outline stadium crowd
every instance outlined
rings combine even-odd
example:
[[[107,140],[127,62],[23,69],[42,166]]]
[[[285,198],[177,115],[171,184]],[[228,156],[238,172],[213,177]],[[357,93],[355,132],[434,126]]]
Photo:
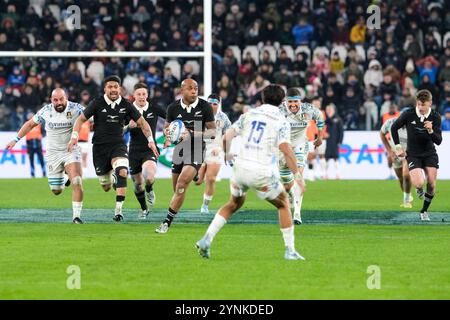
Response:
[[[254,106],[261,103],[260,91],[270,82],[301,88],[306,100],[319,96],[324,107],[333,102],[342,118],[346,130],[377,130],[383,121],[414,102],[414,94],[419,88],[432,91],[435,108],[444,116],[443,129],[450,130],[450,10],[448,1],[372,1],[380,7],[381,29],[367,29],[366,1],[333,0],[329,1],[261,0],[245,0],[213,1],[213,89],[222,96],[222,107],[232,121],[237,119],[246,105]],[[192,51],[203,50],[203,6],[200,0],[176,1],[110,0],[95,1],[41,0],[0,0],[0,51],[32,50],[81,51]],[[190,59],[136,58],[69,59],[55,58],[0,58],[0,130],[17,130],[26,118],[28,112],[35,111],[48,101],[51,91],[56,87],[67,88],[71,99],[85,104],[100,91],[102,78],[115,73],[123,78],[124,95],[129,95],[135,83],[142,79],[150,86],[153,102],[165,106],[179,94],[177,87],[181,78],[193,77],[202,84],[201,62]],[[63,20],[68,16],[67,6],[77,4],[82,11],[81,30],[70,31]]]

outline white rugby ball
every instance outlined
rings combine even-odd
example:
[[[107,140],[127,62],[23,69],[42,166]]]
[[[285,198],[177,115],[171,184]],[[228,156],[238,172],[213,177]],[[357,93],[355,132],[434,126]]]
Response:
[[[180,140],[181,136],[185,129],[185,127],[184,123],[180,120],[177,119],[170,123],[169,127],[168,128],[168,138],[171,142],[172,143],[178,143]]]

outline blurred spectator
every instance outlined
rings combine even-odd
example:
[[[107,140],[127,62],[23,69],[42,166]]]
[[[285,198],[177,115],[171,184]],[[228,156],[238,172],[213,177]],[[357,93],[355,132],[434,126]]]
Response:
[[[247,97],[251,99],[252,98],[257,94],[262,91],[265,87],[269,85],[270,83],[269,81],[264,79],[260,74],[256,74],[254,79],[250,84],[248,88],[246,93]]]
[[[292,82],[291,77],[288,73],[288,68],[284,65],[282,65],[280,69],[280,71],[277,71],[274,76],[274,82],[278,84],[283,85],[287,88],[291,87],[292,86]]]
[[[445,131],[450,131],[450,107],[449,107],[444,110],[444,118],[442,122],[442,130]]]
[[[330,71],[336,74],[340,74],[343,72],[344,68],[344,63],[340,57],[339,52],[335,51],[332,56],[330,63]]]
[[[246,104],[245,99],[245,95],[243,92],[239,92],[236,99],[236,102],[232,105],[231,110],[233,112],[229,112],[228,114],[229,118],[232,123],[236,121],[239,117],[240,115],[244,113],[244,108]]]
[[[244,38],[247,45],[256,45],[262,38],[261,34],[262,26],[262,22],[259,18],[253,22],[253,24],[249,26],[245,32]]]
[[[404,109],[404,108],[411,107],[415,106],[415,101],[416,103],[415,96],[411,94],[410,90],[407,88],[403,88],[402,90],[402,94],[399,100],[398,107],[400,111]]]
[[[9,121],[7,113],[5,108],[0,105],[0,131],[11,131],[10,121]]]
[[[36,94],[33,89],[30,85],[26,85],[24,91],[19,98],[17,104],[23,106],[25,109],[35,111],[37,110],[41,103],[39,95]]]
[[[150,65],[148,69],[144,74],[144,79],[149,88],[152,89],[156,86],[160,86],[161,84],[161,78],[159,74],[158,75],[158,71],[154,65]]]
[[[383,76],[382,67],[378,60],[373,59],[375,60],[371,60],[368,66],[368,70],[365,72],[364,77],[364,83],[366,88],[369,88],[369,86],[373,86],[374,88],[378,88],[383,79]]]
[[[384,112],[382,116],[382,124],[383,124],[388,120],[394,118],[398,118],[400,115],[400,113],[396,104],[392,103],[391,103],[388,108],[388,111]]]
[[[410,33],[406,35],[406,39],[403,45],[403,48],[405,55],[406,58],[413,58],[411,59],[416,60],[421,57],[422,51],[422,50],[419,42],[412,33]]]
[[[46,175],[46,170],[45,165],[42,148],[42,129],[41,125],[37,125],[26,135],[26,139],[27,153],[29,157],[31,177],[35,178],[36,174],[35,173],[35,155],[37,156],[39,163],[41,167],[43,177],[47,176]],[[27,116],[27,120],[31,119],[35,115],[31,111]]]
[[[293,27],[292,32],[294,39],[295,45],[308,45],[313,35],[314,31],[314,27],[310,24],[307,21],[304,17],[300,17],[297,24]]]
[[[420,80],[421,84],[422,83],[424,79],[423,79],[425,75],[428,75],[429,82],[433,84],[436,82],[438,72],[439,62],[432,56],[428,56],[416,62],[416,64],[418,68]]]
[[[347,27],[346,28],[345,20],[341,17],[337,19],[336,24],[336,28],[333,28],[332,35],[332,41],[337,44],[340,45],[345,45],[349,43],[349,31]]]
[[[361,105],[361,99],[355,93],[353,87],[348,87],[345,92],[341,105],[339,109],[340,110],[340,114],[344,122],[344,128],[347,130],[358,130],[359,109]]]
[[[17,66],[17,65],[13,67],[13,73],[8,76],[7,83],[10,86],[14,89],[19,89],[25,84],[26,78],[26,77],[19,66]]]
[[[438,92],[437,86],[432,83],[430,78],[429,74],[424,74],[422,80],[421,84],[419,85],[418,90],[429,90],[431,93],[433,98],[434,97],[439,97]],[[436,99],[432,102],[435,104],[436,103]]]
[[[10,119],[11,126],[10,126],[12,131],[18,131],[25,122],[26,120],[26,113],[24,108],[22,105],[18,104],[16,108],[13,112]]]
[[[343,123],[341,119],[337,114],[336,110],[336,106],[333,104],[328,104],[325,109],[326,113],[325,126],[326,124],[326,140],[325,159],[327,163],[325,167],[325,174],[324,178],[328,180],[329,176],[328,170],[330,165],[330,162],[334,162],[334,168],[336,176],[336,179],[340,179],[339,162],[338,160],[339,156],[339,150],[341,145],[343,141],[344,134],[344,130]]]
[[[69,48],[69,44],[67,41],[63,40],[62,36],[60,33],[56,33],[54,36],[54,40],[50,42],[48,49],[50,51],[67,51]]]
[[[360,16],[357,21],[357,22],[352,28],[350,32],[350,41],[355,44],[362,44],[365,40],[366,26],[366,22],[363,16]]]

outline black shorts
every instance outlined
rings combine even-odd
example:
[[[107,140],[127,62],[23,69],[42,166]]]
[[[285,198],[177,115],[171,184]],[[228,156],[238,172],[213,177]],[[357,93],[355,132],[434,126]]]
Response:
[[[182,142],[175,147],[173,152],[172,161],[172,174],[180,174],[184,166],[192,166],[198,171],[201,167],[203,163],[205,154],[205,145],[203,142],[197,150],[190,147],[190,144],[187,145]]]
[[[152,150],[147,147],[146,149],[130,149],[129,152],[129,158],[130,174],[137,174],[141,172],[142,172],[142,164],[147,161],[153,161],[157,164],[157,158]]]
[[[407,154],[406,158],[408,165],[409,170],[412,170],[418,168],[424,169],[426,167],[430,167],[439,168],[439,159],[437,154],[433,154],[428,156],[422,157],[408,156]]]
[[[111,144],[93,144],[93,161],[95,170],[97,176],[102,176],[108,173],[113,169],[111,164],[111,160],[117,157],[128,158],[128,151],[126,145],[123,143],[115,143]]]

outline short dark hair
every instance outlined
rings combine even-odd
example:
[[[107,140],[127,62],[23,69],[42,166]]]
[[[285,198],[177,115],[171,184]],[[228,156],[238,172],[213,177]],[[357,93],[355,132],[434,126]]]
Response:
[[[286,93],[286,96],[301,96],[301,93],[299,89],[295,88],[289,88]]]
[[[284,91],[280,85],[272,84],[264,88],[262,92],[262,99],[263,103],[268,104],[270,104],[278,107],[282,102],[285,96],[285,95]]]
[[[115,75],[110,75],[112,76],[109,76],[105,78],[104,77],[103,86],[105,87],[107,82],[117,82],[120,86],[121,84],[121,80],[119,76]]]
[[[220,101],[221,101],[221,99],[220,95],[213,93],[209,95],[207,99],[216,99]]]
[[[432,95],[430,91],[425,89],[423,90],[419,90],[416,95],[416,100],[421,101],[422,103],[430,101],[432,101]]]
[[[135,91],[142,88],[146,89],[148,92],[148,88],[147,84],[146,84],[142,82],[139,82],[135,84],[133,90],[134,91]]]

